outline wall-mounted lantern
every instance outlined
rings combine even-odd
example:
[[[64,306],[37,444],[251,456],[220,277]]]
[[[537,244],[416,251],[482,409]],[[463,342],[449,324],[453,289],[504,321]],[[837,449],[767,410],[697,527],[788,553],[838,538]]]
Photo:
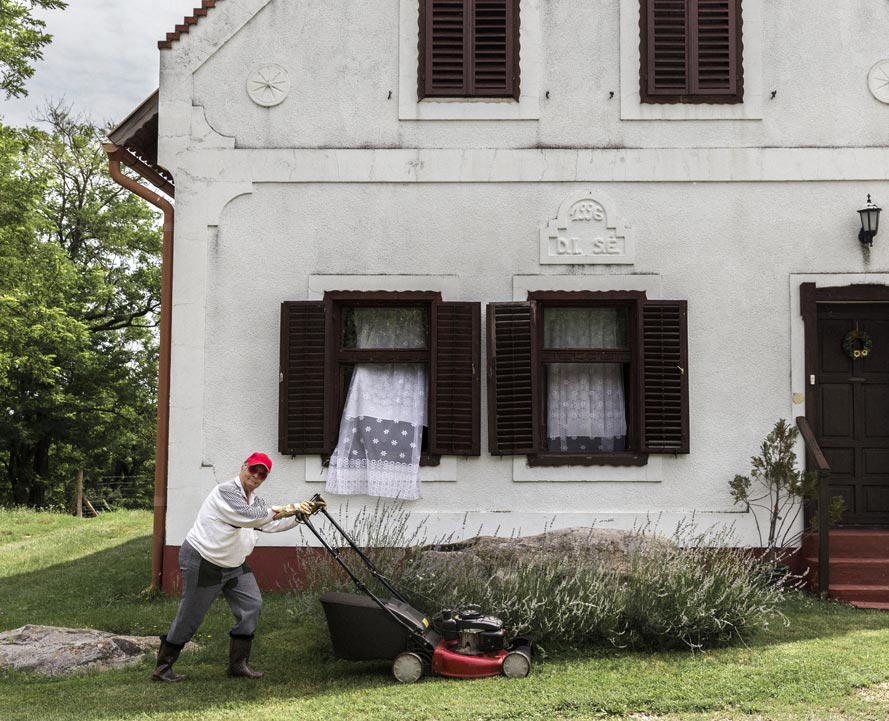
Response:
[[[861,243],[871,247],[873,239],[877,233],[881,208],[872,202],[870,194],[868,194],[866,205],[858,210],[861,222],[861,229],[858,236]]]

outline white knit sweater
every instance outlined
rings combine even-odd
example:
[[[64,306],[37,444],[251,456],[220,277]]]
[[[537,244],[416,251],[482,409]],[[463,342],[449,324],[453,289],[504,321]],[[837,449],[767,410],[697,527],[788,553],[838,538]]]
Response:
[[[273,521],[274,512],[261,497],[254,493],[249,503],[239,476],[216,486],[203,502],[196,519],[186,538],[204,559],[218,566],[232,568],[242,565],[247,557],[253,550],[258,537],[257,532],[278,532],[288,530],[296,526],[299,520],[294,516]]]

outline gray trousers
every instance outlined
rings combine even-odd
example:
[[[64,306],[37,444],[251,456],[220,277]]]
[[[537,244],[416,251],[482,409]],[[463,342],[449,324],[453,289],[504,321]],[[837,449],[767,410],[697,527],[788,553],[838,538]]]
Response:
[[[166,638],[168,643],[174,646],[181,646],[191,640],[216,597],[222,592],[237,621],[230,632],[230,636],[252,638],[257,627],[262,607],[261,595],[253,573],[246,564],[235,568],[222,568],[207,561],[185,540],[180,550],[179,559],[183,588],[178,610]]]

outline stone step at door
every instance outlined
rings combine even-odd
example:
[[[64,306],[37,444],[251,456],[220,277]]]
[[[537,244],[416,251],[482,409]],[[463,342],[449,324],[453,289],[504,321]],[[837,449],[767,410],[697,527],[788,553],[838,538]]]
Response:
[[[831,529],[830,534],[830,554],[829,597],[863,608],[884,608],[889,610],[889,530],[877,529]],[[803,539],[802,560],[804,566],[813,569],[812,580],[817,587],[818,555],[817,534],[810,534]]]

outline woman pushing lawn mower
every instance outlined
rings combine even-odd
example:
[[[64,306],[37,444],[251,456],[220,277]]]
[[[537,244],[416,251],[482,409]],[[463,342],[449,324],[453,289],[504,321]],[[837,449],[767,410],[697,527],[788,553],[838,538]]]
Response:
[[[281,507],[269,506],[255,492],[271,472],[272,462],[265,453],[252,453],[243,463],[238,476],[217,486],[204,501],[179,553],[183,592],[175,619],[161,642],[153,680],[176,683],[186,677],[171,670],[185,644],[192,638],[217,595],[222,592],[237,621],[230,632],[229,676],[257,679],[264,675],[248,667],[251,646],[263,602],[255,579],[245,560],[255,546],[258,532],[281,532],[303,522],[352,579],[363,595],[327,592],[321,597],[336,657],[353,660],[384,659],[393,661],[392,672],[400,682],[415,682],[425,674],[462,678],[493,676],[524,677],[531,671],[532,644],[527,638],[512,638],[500,619],[483,614],[478,607],[440,611],[432,620],[409,604],[327,512],[325,500],[317,494],[310,500]],[[371,572],[393,596],[385,601],[372,593],[314,527],[308,517],[320,511],[353,548]]]
[[[176,616],[167,634],[162,637],[153,679],[164,682],[180,682],[186,677],[171,670],[185,644],[193,637],[215,598],[221,591],[237,620],[230,633],[230,652],[228,670],[229,676],[256,679],[264,675],[248,667],[252,642],[262,607],[262,599],[253,573],[245,561],[255,546],[258,532],[278,532],[287,530],[306,520],[324,504],[323,500],[290,504],[282,507],[270,506],[255,493],[271,472],[272,462],[265,453],[253,453],[243,463],[237,477],[216,486],[202,504],[196,519],[181,548],[179,557],[183,591]]]

